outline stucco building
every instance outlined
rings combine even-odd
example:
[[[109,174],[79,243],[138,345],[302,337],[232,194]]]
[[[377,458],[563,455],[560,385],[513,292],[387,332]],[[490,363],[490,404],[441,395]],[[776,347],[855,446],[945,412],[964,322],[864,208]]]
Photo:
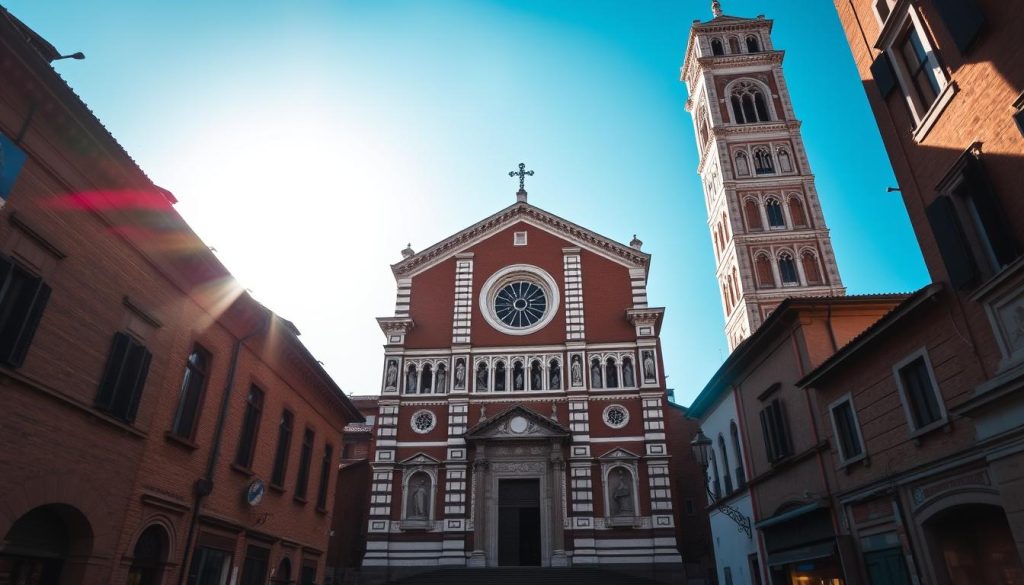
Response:
[[[258,584],[271,579],[309,584],[323,580],[337,457],[344,426],[362,417],[298,339],[299,329],[252,299],[175,211],[173,195],[155,185],[49,65],[60,53],[0,6],[0,224],[0,445],[0,582],[27,585],[183,584],[197,585]]]

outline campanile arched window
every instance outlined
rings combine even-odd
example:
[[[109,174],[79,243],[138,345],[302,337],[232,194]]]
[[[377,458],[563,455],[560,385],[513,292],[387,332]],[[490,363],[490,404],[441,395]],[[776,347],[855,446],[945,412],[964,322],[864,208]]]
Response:
[[[773,158],[771,152],[766,148],[759,148],[754,150],[754,159],[755,173],[758,175],[775,174],[775,167]]]
[[[725,54],[724,47],[722,40],[718,38],[713,38],[711,41],[712,54],[716,56],[723,55]]]
[[[760,52],[760,45],[758,40],[756,36],[751,35],[746,37],[746,45],[748,53],[753,53]]]
[[[774,198],[768,198],[765,203],[765,209],[769,224],[771,229],[779,229],[785,227],[785,220],[780,202]]]
[[[772,120],[765,91],[757,84],[751,81],[740,81],[731,88],[730,103],[732,107],[734,122],[743,124],[748,123],[768,122]]]
[[[780,275],[784,285],[799,285],[799,278],[796,266],[792,255],[787,252],[783,252],[779,257],[778,263],[779,267]]]

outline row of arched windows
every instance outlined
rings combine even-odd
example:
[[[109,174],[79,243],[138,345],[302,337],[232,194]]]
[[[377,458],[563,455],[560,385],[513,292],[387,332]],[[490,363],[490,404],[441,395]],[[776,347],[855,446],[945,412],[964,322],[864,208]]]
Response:
[[[784,249],[773,253],[766,250],[757,251],[754,255],[754,270],[758,288],[775,288],[787,286],[812,285],[820,285],[825,283],[817,252],[810,248],[803,248],[796,257],[790,249]]]
[[[792,192],[782,196],[775,194],[769,194],[762,196],[748,196],[743,199],[743,214],[747,232],[803,228],[810,227],[803,198],[798,193]]]
[[[767,145],[757,145],[750,148],[739,148],[734,151],[734,168],[736,177],[743,177],[785,174],[794,172],[795,168],[792,156],[788,148],[780,146],[774,147]]]
[[[761,52],[761,45],[760,41],[756,35],[750,34],[745,37],[741,43],[740,37],[735,36],[731,36],[725,39],[719,37],[715,37],[710,40],[710,44],[713,55],[718,56],[727,54],[726,50],[728,47],[728,54],[753,53]],[[741,47],[746,49],[744,52]]]
[[[741,282],[737,269],[734,266],[732,272],[726,276],[722,284],[723,301],[727,315],[731,314],[739,303],[742,295]]]
[[[589,372],[591,387],[599,389],[604,388],[631,388],[636,387],[636,372],[632,358],[628,356],[615,356],[601,357],[591,356]]]
[[[442,361],[409,362],[405,372],[404,383],[404,393],[409,394],[448,393],[448,372],[446,363]]]
[[[528,360],[524,358],[495,358],[490,360],[483,358],[476,362],[473,379],[473,392],[537,391],[562,389],[562,379],[561,360],[557,358],[535,358]]]
[[[730,237],[730,233],[728,225],[728,221],[725,212],[722,212],[721,217],[713,229],[712,235],[715,246],[716,257],[720,258],[725,249]]]

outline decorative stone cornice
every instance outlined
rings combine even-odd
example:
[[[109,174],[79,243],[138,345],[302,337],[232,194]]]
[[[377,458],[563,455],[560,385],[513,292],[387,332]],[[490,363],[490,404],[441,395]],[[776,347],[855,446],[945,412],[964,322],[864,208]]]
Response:
[[[660,334],[660,328],[665,309],[661,307],[654,307],[652,308],[631,308],[626,310],[626,315],[631,324],[639,330],[642,327],[650,327],[652,332],[652,336],[656,336]]]
[[[385,335],[398,334],[405,335],[415,326],[414,321],[408,317],[378,317],[377,321],[381,329]]]
[[[589,249],[620,260],[633,267],[648,268],[650,260],[650,255],[614,241],[524,202],[517,203],[392,266],[393,273],[396,277],[407,276],[415,271],[452,255],[517,221],[528,220],[546,227],[570,240],[577,242]]]

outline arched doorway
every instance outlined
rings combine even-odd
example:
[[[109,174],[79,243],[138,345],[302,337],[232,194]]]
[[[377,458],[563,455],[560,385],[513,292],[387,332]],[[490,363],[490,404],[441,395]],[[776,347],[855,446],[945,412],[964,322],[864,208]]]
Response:
[[[1009,585],[1024,585],[1024,570],[1004,511],[999,506],[982,504],[969,504],[950,508],[937,514],[924,523],[924,527],[932,552],[932,560],[939,583],[954,585],[971,585],[981,583],[997,583]]]
[[[145,529],[136,542],[132,555],[132,561],[126,585],[160,585],[162,581],[164,565],[167,558],[167,546],[168,540],[164,527],[154,524]]]
[[[92,552],[92,531],[86,518],[75,508],[62,504],[51,504],[38,507],[21,516],[11,527],[0,544],[0,583],[9,583],[13,585],[59,585],[73,581],[74,569],[67,566],[70,557],[85,558]]]

